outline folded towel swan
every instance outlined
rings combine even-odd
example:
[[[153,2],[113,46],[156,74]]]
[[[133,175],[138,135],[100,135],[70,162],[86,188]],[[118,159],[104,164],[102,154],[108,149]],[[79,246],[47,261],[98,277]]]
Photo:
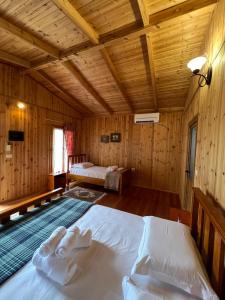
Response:
[[[46,276],[50,278],[54,281],[62,285],[67,284],[72,278],[78,270],[78,266],[76,260],[76,249],[86,248],[90,246],[92,241],[92,230],[85,230],[81,232],[77,226],[73,226],[66,230],[66,227],[60,227],[55,230],[51,235],[36,251],[33,256],[32,261],[34,266],[39,270],[43,272]]]
[[[53,254],[55,251],[56,247],[60,241],[66,233],[67,231],[65,227],[61,226],[56,229],[55,229],[51,235],[46,241],[41,244],[40,249],[40,254],[43,256],[47,256]]]
[[[78,268],[77,264],[76,263],[75,258],[69,257],[65,259],[61,259],[57,258],[54,254],[47,257],[43,257],[40,253],[39,248],[34,254],[32,261],[34,265],[38,270],[42,272],[48,277],[54,281],[62,285],[66,285],[72,278],[75,274]]]
[[[61,240],[57,246],[55,250],[55,253],[56,257],[61,258],[65,258],[69,256],[70,256],[71,252],[76,248],[77,239],[79,238],[80,232],[79,228],[75,226],[74,230],[72,230],[68,229],[65,235]]]
[[[86,230],[82,232],[80,232],[79,228],[75,226],[68,229],[67,232],[61,240],[56,248],[55,253],[56,256],[60,258],[65,258],[70,256],[74,249],[76,249],[88,247],[91,245],[92,238],[92,234],[91,230]]]

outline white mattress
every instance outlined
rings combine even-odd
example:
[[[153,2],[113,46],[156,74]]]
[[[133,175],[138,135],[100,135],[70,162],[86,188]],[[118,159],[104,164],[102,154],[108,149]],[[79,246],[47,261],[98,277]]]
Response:
[[[94,167],[86,168],[71,168],[70,171],[71,174],[79,175],[89,177],[100,179],[106,180],[105,179],[107,171],[107,169],[106,167],[96,166],[92,166]]]
[[[7,300],[77,300],[123,300],[122,287],[122,280],[125,275],[129,275],[133,264],[136,258],[143,230],[144,223],[141,217],[98,205],[94,205],[76,224],[81,228],[91,228],[93,232],[93,243],[91,247],[84,251],[79,259],[80,273],[66,286],[60,286],[49,279],[42,274],[36,271],[35,267],[30,262],[0,287],[0,300]]]

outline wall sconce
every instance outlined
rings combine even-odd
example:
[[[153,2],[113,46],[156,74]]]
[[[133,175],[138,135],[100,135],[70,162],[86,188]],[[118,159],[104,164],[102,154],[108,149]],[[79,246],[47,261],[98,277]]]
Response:
[[[21,109],[25,109],[25,104],[21,102],[18,102],[17,105],[18,108]]]
[[[193,59],[187,64],[188,68],[192,71],[194,77],[195,76],[199,76],[198,84],[200,87],[204,87],[206,85],[210,85],[212,78],[212,67],[209,67],[207,74],[208,75],[204,75],[200,73],[200,71],[206,62],[207,60],[208,59],[204,56],[200,56],[202,57],[197,57]]]

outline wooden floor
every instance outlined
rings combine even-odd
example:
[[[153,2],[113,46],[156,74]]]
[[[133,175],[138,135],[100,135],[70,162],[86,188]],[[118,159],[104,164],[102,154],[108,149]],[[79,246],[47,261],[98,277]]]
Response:
[[[107,192],[107,195],[95,203],[102,205],[120,210],[131,213],[136,214],[141,216],[152,215],[168,219],[170,219],[170,208],[180,208],[180,203],[179,196],[176,194],[165,192],[147,189],[138,187],[130,187],[122,196],[115,192]],[[93,186],[91,185],[81,184],[81,186],[97,190],[106,191],[101,187]],[[0,206],[0,214],[2,209],[6,209],[4,204]]]
[[[169,211],[171,207],[180,208],[180,201],[178,195],[166,192],[157,191],[138,187],[130,187],[124,195],[120,196],[116,193],[112,192],[113,193],[108,193],[105,197],[98,201],[97,203],[105,206],[114,208],[131,213],[136,214],[141,216],[152,215],[164,218],[169,219]]]

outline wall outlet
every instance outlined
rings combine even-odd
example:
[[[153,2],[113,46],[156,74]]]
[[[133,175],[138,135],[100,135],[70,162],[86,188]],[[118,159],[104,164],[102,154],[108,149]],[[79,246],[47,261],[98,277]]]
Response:
[[[134,172],[135,172],[135,168],[131,168],[131,171]]]
[[[6,159],[12,159],[12,154],[6,154]]]
[[[7,144],[5,148],[6,153],[7,152],[11,152],[11,147],[12,149],[11,145]]]

